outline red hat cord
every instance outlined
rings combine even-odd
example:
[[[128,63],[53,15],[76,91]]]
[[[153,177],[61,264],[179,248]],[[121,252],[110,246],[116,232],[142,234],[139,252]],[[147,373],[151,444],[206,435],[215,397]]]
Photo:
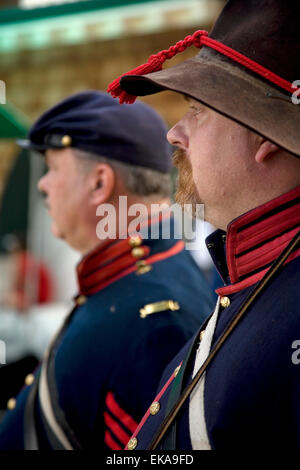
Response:
[[[261,76],[265,79],[293,94],[297,88],[291,83],[244,55],[220,42],[208,37],[208,32],[203,30],[198,30],[184,39],[178,42],[167,50],[161,51],[154,55],[150,56],[147,62],[124,74],[109,84],[107,91],[115,98],[119,98],[120,104],[127,103],[134,103],[137,97],[127,93],[120,87],[120,78],[127,75],[143,75],[162,70],[162,66],[165,61],[172,58],[179,53],[185,51],[187,47],[193,46],[200,48],[204,45],[217,51]]]

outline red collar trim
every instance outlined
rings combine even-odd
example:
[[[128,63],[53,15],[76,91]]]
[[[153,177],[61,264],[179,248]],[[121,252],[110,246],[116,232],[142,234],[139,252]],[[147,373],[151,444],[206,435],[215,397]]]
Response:
[[[77,275],[80,295],[91,295],[101,290],[110,284],[127,275],[138,270],[141,263],[145,266],[149,266],[155,263],[177,254],[184,249],[184,244],[181,240],[174,244],[172,247],[151,256],[150,246],[147,245],[147,240],[143,241],[141,236],[137,237],[134,235],[125,239],[111,240],[105,241],[102,245],[97,247],[81,260],[77,267]],[[140,227],[160,222],[165,218],[170,217],[170,213],[164,213],[140,224]]]
[[[226,245],[226,253],[227,263],[231,285],[215,290],[219,295],[223,295],[237,292],[259,281],[280,253],[298,231],[300,226],[300,186],[293,190],[257,208],[252,210],[233,221],[228,227]],[[300,250],[295,250],[286,261],[288,262],[300,255]]]

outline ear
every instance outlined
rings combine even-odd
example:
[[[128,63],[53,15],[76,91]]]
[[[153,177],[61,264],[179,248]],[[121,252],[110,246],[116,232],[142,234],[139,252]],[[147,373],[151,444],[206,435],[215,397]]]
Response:
[[[257,163],[262,163],[271,157],[276,152],[281,149],[276,144],[272,143],[269,141],[263,140],[259,147],[259,148],[255,156],[255,159]]]
[[[97,205],[107,202],[110,198],[113,192],[115,185],[115,175],[114,171],[111,166],[105,163],[99,163],[94,167],[90,178],[91,196],[91,200],[92,204]]]

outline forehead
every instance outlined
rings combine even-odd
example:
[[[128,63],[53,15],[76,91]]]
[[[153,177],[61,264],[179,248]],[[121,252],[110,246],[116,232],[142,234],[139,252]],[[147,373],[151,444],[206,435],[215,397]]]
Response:
[[[48,149],[45,151],[45,155],[46,163],[59,162],[67,162],[73,160],[73,153],[71,149],[72,148],[66,148],[64,149]]]
[[[208,113],[219,121],[229,126],[233,126],[234,127],[238,126],[240,128],[246,129],[246,127],[232,119],[213,109],[201,102],[193,98],[186,95],[183,95],[185,101],[191,106],[198,108],[202,110],[206,110]]]
[[[195,105],[201,107],[208,109],[211,109],[203,103],[187,95],[183,95],[183,99],[189,104]]]

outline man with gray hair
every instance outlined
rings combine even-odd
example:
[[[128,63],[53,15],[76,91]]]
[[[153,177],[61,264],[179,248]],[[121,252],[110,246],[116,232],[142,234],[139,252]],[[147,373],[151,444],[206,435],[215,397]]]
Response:
[[[165,138],[166,127],[160,117],[148,106],[142,103],[122,107],[106,93],[89,91],[73,95],[44,113],[31,129],[28,140],[20,141],[19,145],[45,154],[48,171],[40,180],[38,186],[46,194],[46,204],[53,222],[52,232],[82,254],[82,259],[77,268],[79,292],[75,299],[74,309],[52,342],[38,371],[26,379],[26,386],[0,426],[0,449],[120,449],[124,447],[156,390],[162,370],[211,310],[211,299],[205,279],[181,240],[175,239],[173,222],[168,211],[152,211],[153,206],[170,203],[170,147]],[[162,235],[162,225],[166,220],[170,225],[171,236],[167,238]],[[159,410],[159,404],[153,403],[151,409],[154,416]],[[149,229],[158,236],[152,239],[147,236]],[[137,211],[142,215],[136,218]]]

